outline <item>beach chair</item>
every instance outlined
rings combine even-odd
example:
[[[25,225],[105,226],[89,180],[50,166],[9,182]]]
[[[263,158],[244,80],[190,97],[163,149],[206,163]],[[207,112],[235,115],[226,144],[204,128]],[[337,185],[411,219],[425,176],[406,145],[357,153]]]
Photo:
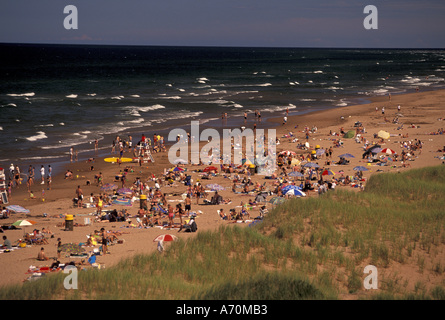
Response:
[[[158,204],[157,203],[158,210],[156,210],[162,212],[160,213],[168,214],[168,211],[163,208]]]

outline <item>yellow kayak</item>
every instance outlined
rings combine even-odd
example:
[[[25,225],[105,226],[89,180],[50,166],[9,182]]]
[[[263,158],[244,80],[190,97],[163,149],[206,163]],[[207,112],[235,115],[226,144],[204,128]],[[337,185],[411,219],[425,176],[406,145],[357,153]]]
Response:
[[[115,163],[117,162],[119,158],[115,157],[110,157],[112,158],[105,158],[104,161],[107,162]],[[121,161],[122,163],[127,162],[131,162],[134,160],[131,158],[123,158],[125,157],[121,158]]]

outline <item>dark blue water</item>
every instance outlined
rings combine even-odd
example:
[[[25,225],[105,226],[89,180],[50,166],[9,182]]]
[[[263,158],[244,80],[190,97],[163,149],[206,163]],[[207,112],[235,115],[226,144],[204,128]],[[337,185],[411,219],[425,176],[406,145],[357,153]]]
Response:
[[[432,89],[445,86],[445,50],[411,50],[248,48],[105,46],[12,45],[2,44],[0,48],[0,166],[9,167],[11,162],[27,165],[31,162],[48,163],[67,160],[70,146],[78,150],[80,159],[91,156],[94,140],[98,138],[100,148],[105,152],[111,151],[111,142],[118,135],[124,138],[131,134],[137,140],[143,133],[150,136],[159,131],[167,132],[171,128],[189,125],[191,120],[198,120],[204,125],[221,126],[220,115],[228,112],[229,126],[238,124],[235,119],[247,111],[253,122],[253,112],[258,109],[264,117],[281,114],[288,107],[291,115],[310,111],[362,103],[372,96],[411,92],[417,88]]]

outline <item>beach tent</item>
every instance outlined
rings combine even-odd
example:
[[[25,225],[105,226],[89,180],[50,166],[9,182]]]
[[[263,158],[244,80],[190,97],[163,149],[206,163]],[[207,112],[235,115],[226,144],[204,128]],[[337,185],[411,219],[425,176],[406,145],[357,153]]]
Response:
[[[349,130],[349,131],[345,133],[343,137],[346,138],[354,138],[355,136],[355,131],[353,130]]]
[[[390,135],[389,133],[383,130],[380,130],[377,134],[378,137],[384,139],[389,139]]]

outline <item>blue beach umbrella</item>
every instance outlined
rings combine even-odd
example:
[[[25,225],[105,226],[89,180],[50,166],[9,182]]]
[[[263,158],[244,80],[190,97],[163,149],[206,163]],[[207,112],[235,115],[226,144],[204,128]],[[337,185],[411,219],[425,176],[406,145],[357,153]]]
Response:
[[[363,166],[357,166],[353,168],[353,170],[358,171],[369,171],[369,169]]]
[[[345,154],[340,155],[337,157],[344,158],[355,158],[355,156],[349,153],[345,153]]]
[[[16,213],[30,213],[30,211],[29,210],[22,207],[18,205],[11,205],[6,207],[9,211],[12,211]]]
[[[305,164],[304,163],[303,167],[308,167],[317,168],[321,167],[317,164],[312,162],[309,162]]]
[[[297,186],[293,185],[289,185],[282,187],[282,189],[281,189],[284,195],[285,194],[291,190],[298,191],[301,189]]]

